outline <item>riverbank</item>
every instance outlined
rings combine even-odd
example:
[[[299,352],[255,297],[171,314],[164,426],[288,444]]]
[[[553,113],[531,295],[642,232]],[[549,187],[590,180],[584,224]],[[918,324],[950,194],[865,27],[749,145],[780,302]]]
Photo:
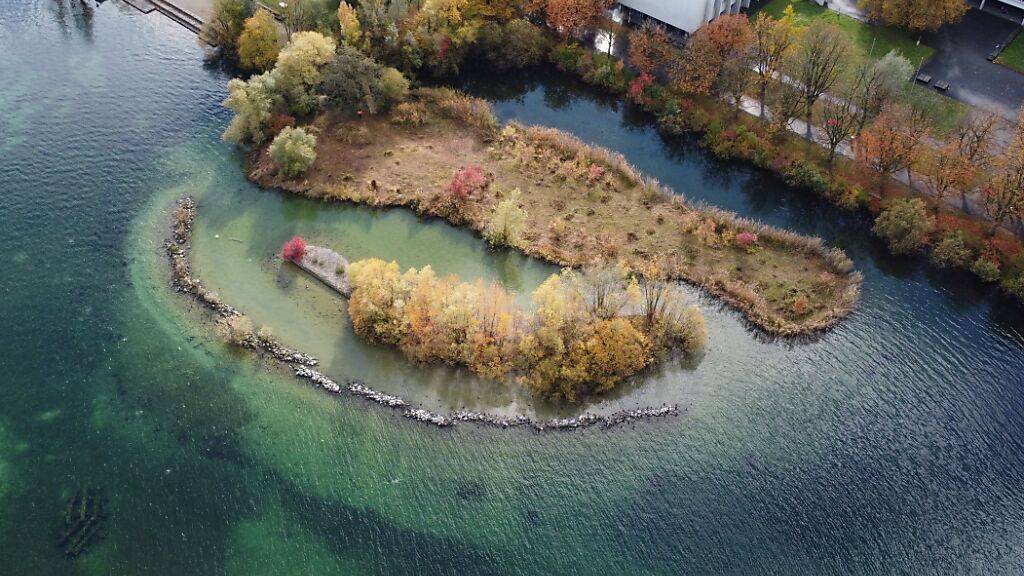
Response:
[[[446,428],[461,422],[505,429],[509,428],[526,427],[537,431],[585,429],[594,426],[610,428],[634,421],[678,415],[682,412],[676,404],[663,404],[659,406],[622,410],[605,415],[588,412],[571,418],[533,419],[522,415],[509,417],[467,410],[459,410],[447,415],[436,413],[414,405],[401,397],[380,392],[355,379],[347,379],[343,385],[315,369],[320,362],[312,356],[285,346],[264,329],[254,330],[242,312],[221,299],[192,274],[188,254],[194,222],[197,215],[197,205],[191,197],[184,197],[176,203],[171,223],[171,238],[165,241],[164,250],[170,266],[171,286],[177,291],[188,296],[208,310],[218,327],[228,327],[222,334],[229,343],[251,351],[275,362],[301,379],[311,382],[321,389],[336,395],[345,392],[398,412],[402,417],[441,428]]]
[[[316,148],[317,159],[303,178],[291,179],[280,176],[265,147],[250,154],[249,178],[262,186],[320,199],[361,203],[379,207],[402,206],[485,234],[498,204],[516,189],[522,194],[517,204],[525,213],[524,226],[512,246],[529,255],[564,266],[579,267],[597,260],[622,263],[632,270],[659,274],[698,285],[739,311],[753,325],[773,335],[792,336],[828,329],[855,309],[862,280],[843,251],[827,248],[820,239],[805,237],[750,221],[716,208],[689,205],[684,198],[637,171],[619,155],[587,144],[557,130],[511,124],[499,130],[486,102],[443,89],[419,89],[411,101],[384,115],[363,119],[327,112],[312,122],[319,135]],[[470,167],[480,170],[484,181],[463,197],[452,194],[452,183],[459,170]]]

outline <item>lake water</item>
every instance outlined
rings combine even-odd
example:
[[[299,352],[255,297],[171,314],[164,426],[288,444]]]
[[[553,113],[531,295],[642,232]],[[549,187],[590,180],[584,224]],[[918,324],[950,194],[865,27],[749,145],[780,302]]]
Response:
[[[472,235],[401,212],[321,205],[258,190],[242,178],[242,155],[218,139],[230,116],[220,107],[228,75],[205,65],[193,35],[157,15],[145,16],[117,0],[109,0],[89,16],[70,0],[9,0],[0,4],[0,313],[6,333],[0,347],[0,574],[65,574],[1018,574],[1024,571],[1024,317],[1020,308],[961,275],[886,256],[860,217],[842,214],[749,168],[716,162],[690,143],[662,141],[644,117],[547,73],[465,82],[469,89],[495,100],[500,118],[556,126],[617,151],[685,196],[826,240],[847,250],[865,276],[861,308],[836,329],[811,342],[767,342],[747,330],[736,314],[693,292],[709,319],[712,343],[700,361],[669,366],[593,410],[672,401],[687,408],[684,416],[614,430],[545,435],[462,426],[439,432],[353,398],[332,398],[222,346],[180,297],[169,292],[159,243],[166,235],[166,210],[186,192],[200,200],[194,266],[204,281],[286,342],[318,355],[336,378],[355,376],[433,407],[489,407],[497,411],[554,413],[515,392],[450,371],[412,367],[392,352],[365,345],[351,336],[341,304],[319,286],[275,263],[272,253],[294,233],[358,257],[378,256],[528,291],[553,269],[514,254],[490,252]],[[79,486],[103,489],[109,509],[102,540],[78,560],[67,560],[55,544],[66,500]]]

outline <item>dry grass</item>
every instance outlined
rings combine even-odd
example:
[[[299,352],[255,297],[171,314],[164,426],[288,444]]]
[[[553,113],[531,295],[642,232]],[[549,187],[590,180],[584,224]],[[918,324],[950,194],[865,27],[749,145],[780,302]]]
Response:
[[[595,259],[620,260],[636,270],[654,262],[666,275],[699,285],[741,311],[754,324],[773,334],[794,335],[827,328],[851,311],[859,296],[860,278],[843,252],[826,247],[821,239],[806,237],[758,223],[713,207],[688,205],[681,196],[640,173],[619,154],[587,145],[572,136],[553,129],[512,124],[499,131],[487,129],[490,109],[484,102],[451,92],[417,91],[417,97],[428,119],[421,125],[393,122],[384,116],[355,121],[323,116],[316,122],[321,131],[315,164],[300,182],[278,178],[264,150],[254,154],[249,176],[258,183],[313,197],[383,206],[405,206],[482,232],[498,201],[514,187],[522,191],[520,203],[529,215],[518,248],[531,255],[563,265],[581,266]],[[453,212],[443,192],[460,166],[480,165],[494,178],[491,185]],[[735,234],[747,231],[758,234],[757,245],[749,249],[735,245]]]

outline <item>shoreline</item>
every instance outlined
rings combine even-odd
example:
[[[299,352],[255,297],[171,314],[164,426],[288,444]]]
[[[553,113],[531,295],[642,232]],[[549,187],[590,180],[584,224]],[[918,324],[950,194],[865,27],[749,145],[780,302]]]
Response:
[[[527,427],[537,432],[584,429],[599,425],[603,430],[632,422],[679,415],[687,411],[674,404],[622,410],[606,415],[586,412],[574,417],[539,420],[520,415],[507,417],[481,412],[457,410],[445,415],[426,410],[400,397],[377,391],[358,380],[348,379],[342,385],[315,369],[320,362],[312,356],[285,346],[274,338],[250,333],[238,341],[238,345],[273,360],[293,373],[296,379],[309,381],[319,388],[334,395],[349,394],[393,410],[402,417],[438,428],[448,428],[460,423],[470,423],[488,427],[505,429]],[[195,201],[187,196],[176,201],[170,236],[162,245],[170,266],[172,289],[199,303],[219,320],[244,317],[242,312],[221,300],[213,293],[206,289],[201,280],[192,275],[188,253],[194,221],[198,213]]]

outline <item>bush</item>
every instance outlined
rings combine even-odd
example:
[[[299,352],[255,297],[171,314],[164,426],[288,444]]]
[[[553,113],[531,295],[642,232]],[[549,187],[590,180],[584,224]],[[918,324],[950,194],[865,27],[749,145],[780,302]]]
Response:
[[[930,216],[923,201],[917,198],[904,198],[893,201],[879,216],[876,220],[873,229],[876,234],[887,242],[891,250],[896,254],[905,254],[915,252],[927,243],[929,234],[933,231],[935,224],[934,218]]]
[[[387,67],[383,69],[380,74],[380,91],[382,102],[385,106],[391,106],[399,103],[405,100],[409,91],[410,83],[400,71],[394,68]]]
[[[269,154],[281,173],[288,177],[296,177],[302,174],[312,165],[316,158],[315,148],[316,144],[316,137],[308,133],[302,128],[285,127],[275,138],[269,148]]]
[[[246,69],[258,72],[264,72],[272,68],[276,61],[281,48],[281,43],[276,22],[274,18],[269,11],[261,9],[245,21],[243,30],[238,40],[238,52],[240,63]]]
[[[526,211],[518,205],[520,192],[518,188],[512,191],[508,196],[497,205],[493,216],[485,232],[485,236],[490,243],[497,246],[507,246],[514,247],[519,241],[520,236],[525,225],[527,217]]]
[[[282,258],[298,264],[304,259],[307,246],[306,242],[301,236],[295,236],[283,245],[281,254]]]
[[[964,242],[962,231],[957,230],[946,234],[943,238],[935,247],[932,253],[932,260],[938,267],[966,267],[970,261],[972,255],[971,250],[967,248]]]
[[[1000,271],[998,263],[982,255],[971,264],[970,270],[978,276],[983,282],[994,282],[1000,279]]]

